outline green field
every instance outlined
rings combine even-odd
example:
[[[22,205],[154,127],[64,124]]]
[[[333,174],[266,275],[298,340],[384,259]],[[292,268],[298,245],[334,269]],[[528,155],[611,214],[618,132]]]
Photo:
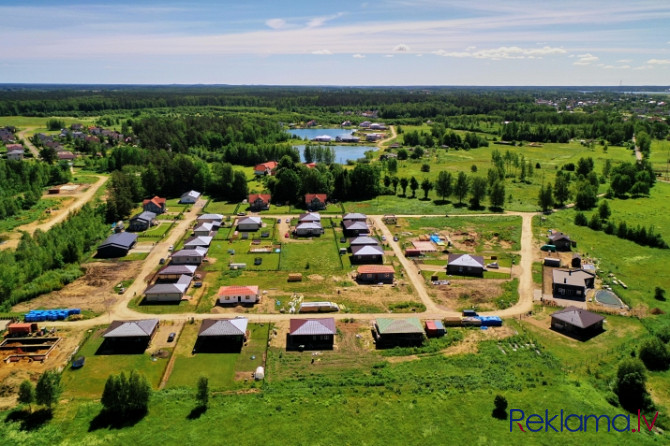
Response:
[[[0,220],[0,233],[4,232],[8,232],[20,226],[28,224],[37,221],[42,222],[47,220],[49,216],[45,211],[49,209],[57,210],[61,208],[61,203],[62,199],[48,198],[42,198],[33,206],[29,209],[25,210],[21,210],[16,214],[10,217]]]

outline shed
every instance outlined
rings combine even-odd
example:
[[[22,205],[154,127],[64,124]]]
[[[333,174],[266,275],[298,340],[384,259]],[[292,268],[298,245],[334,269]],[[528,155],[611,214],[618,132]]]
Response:
[[[560,258],[549,257],[545,257],[543,261],[544,265],[550,267],[559,267],[561,266],[561,262]]]
[[[20,336],[29,335],[33,332],[36,332],[38,329],[38,325],[35,323],[11,323],[7,325],[8,336]]]
[[[373,333],[378,348],[401,346],[418,346],[424,343],[424,328],[418,318],[410,318],[393,319],[387,318],[378,318],[374,324]]]
[[[96,257],[101,258],[116,258],[126,256],[128,252],[136,243],[137,239],[137,235],[126,232],[122,232],[120,233],[115,233],[111,235],[98,246]]]
[[[574,268],[581,268],[582,264],[582,260],[580,255],[576,253],[572,256],[571,265]]]
[[[291,319],[289,332],[287,336],[287,350],[296,349],[306,349],[310,350],[315,349],[325,349],[332,350],[334,343],[334,336],[336,331],[334,318],[313,318],[311,319]]]
[[[548,238],[548,243],[555,246],[557,250],[562,251],[569,251],[572,246],[576,246],[576,242],[572,241],[568,235],[562,232],[554,231]]]
[[[445,335],[446,331],[441,321],[437,320],[428,320],[425,322],[426,334],[429,337],[441,337]]]

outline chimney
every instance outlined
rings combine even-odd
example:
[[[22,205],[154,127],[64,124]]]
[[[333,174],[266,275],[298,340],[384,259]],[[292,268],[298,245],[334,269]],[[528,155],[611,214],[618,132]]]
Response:
[[[569,270],[569,274],[571,277],[572,270]]]
[[[564,278],[564,283],[567,283],[567,278]]]

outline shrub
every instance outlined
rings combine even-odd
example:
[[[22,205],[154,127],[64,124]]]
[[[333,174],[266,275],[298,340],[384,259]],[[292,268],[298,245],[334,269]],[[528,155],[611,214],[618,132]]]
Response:
[[[639,357],[648,370],[668,370],[670,367],[670,351],[666,345],[657,337],[645,341],[640,348],[639,353]]]

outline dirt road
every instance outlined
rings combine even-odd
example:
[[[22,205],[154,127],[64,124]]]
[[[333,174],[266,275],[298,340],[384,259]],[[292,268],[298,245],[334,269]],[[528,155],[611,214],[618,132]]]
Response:
[[[39,159],[40,157],[38,149],[34,146],[27,135],[27,133],[34,131],[38,127],[27,127],[17,133],[19,139],[23,139],[25,145],[31,152],[35,158],[35,159]]]

